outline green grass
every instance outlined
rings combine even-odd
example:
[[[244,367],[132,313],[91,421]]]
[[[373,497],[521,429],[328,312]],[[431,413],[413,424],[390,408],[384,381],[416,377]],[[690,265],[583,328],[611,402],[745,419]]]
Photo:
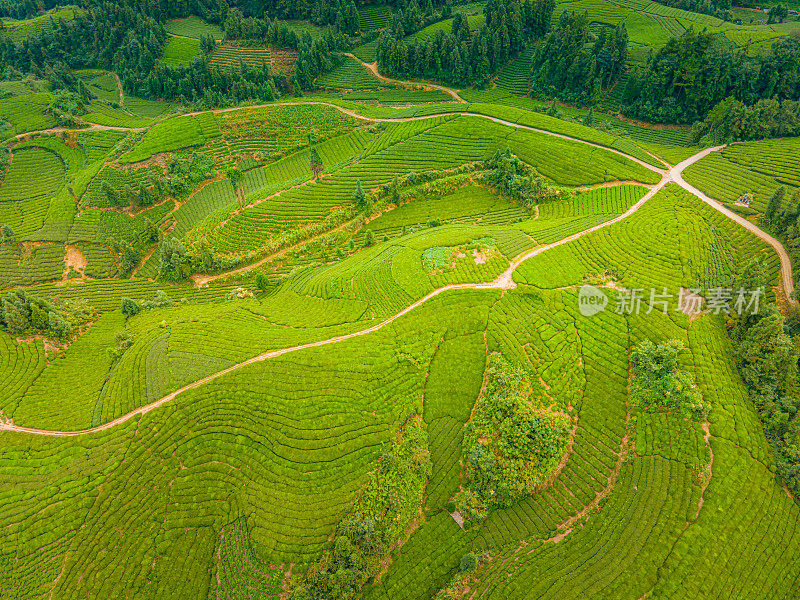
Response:
[[[133,115],[125,110],[121,109],[116,109],[104,103],[92,102],[88,108],[88,113],[82,116],[83,120],[89,123],[114,127],[133,128],[140,128],[149,126],[153,124],[153,119],[142,116]]]
[[[793,190],[800,187],[800,144],[796,138],[789,138],[734,145],[713,153],[687,169],[685,175],[687,181],[710,196],[729,205],[746,193],[752,193],[754,197],[750,207],[757,211],[765,210],[769,198],[779,186],[788,186],[787,202],[791,197]]]
[[[45,114],[44,111],[53,99],[52,94],[41,92],[27,93],[0,100],[0,118],[9,123],[12,133],[17,134],[54,127],[56,123],[54,116]]]
[[[411,228],[417,226],[424,226],[434,219],[441,221],[492,225],[511,222],[527,216],[519,206],[499,196],[484,188],[476,186],[466,186],[449,195],[425,197],[411,201],[385,214],[369,223],[369,228],[379,235],[397,235],[404,228]]]
[[[158,123],[149,129],[139,144],[119,158],[121,163],[132,163],[145,160],[158,153],[167,152],[200,145],[220,135],[219,128],[213,113],[205,113],[198,116],[189,116],[177,117]]]
[[[433,102],[446,102],[450,101],[452,97],[447,93],[437,90],[412,90],[396,89],[380,90],[369,89],[365,90],[341,93],[340,97],[345,101],[371,103],[386,104],[419,104]]]
[[[587,185],[616,180],[639,180],[643,182],[655,182],[658,178],[655,174],[627,160],[602,150],[591,150],[574,142],[553,139],[542,134],[513,129],[475,117],[460,117],[450,120],[435,118],[388,126],[383,135],[363,150],[360,160],[342,168],[321,181],[286,191],[238,214],[210,233],[209,242],[220,252],[227,254],[263,254],[281,235],[324,220],[335,207],[348,206],[358,179],[367,190],[389,183],[395,175],[438,170],[486,159],[498,149],[503,150],[507,147],[531,164],[545,177],[561,185]],[[261,196],[282,189],[268,186]],[[301,181],[287,174],[287,178],[294,186]],[[297,178],[305,171],[305,167],[301,166],[295,173]]]
[[[38,148],[27,148],[15,152],[10,168],[0,187],[0,223],[10,226],[18,236],[24,236],[33,232],[41,227],[47,214],[51,197],[62,184],[66,169],[63,161],[56,153]]]
[[[61,279],[64,269],[64,247],[57,245],[46,245],[25,248],[14,244],[7,243],[0,245],[0,288],[8,288],[35,283]]]
[[[660,193],[634,215],[614,228],[607,228],[581,238],[573,244],[561,247],[523,265],[518,272],[519,280],[541,287],[557,287],[582,284],[584,278],[609,271],[617,274],[621,285],[631,288],[666,287],[677,292],[679,287],[706,287],[707,283],[731,284],[736,268],[742,268],[751,257],[760,256],[766,258],[771,278],[777,275],[777,258],[765,244],[747,233],[743,228],[735,227],[721,215],[686,193],[672,186]],[[643,232],[659,233],[657,238],[644,237]],[[674,246],[664,243],[665,238],[676,240]],[[538,233],[529,229],[529,233],[535,237]]]
[[[97,70],[83,70],[76,73],[84,80],[91,92],[101,100],[111,103],[120,104],[120,92],[115,78],[108,72]]]
[[[177,107],[177,104],[162,101],[142,99],[134,96],[125,95],[124,108],[136,116],[147,118],[153,118],[162,116],[170,112]]]
[[[240,46],[229,43],[225,43],[216,47],[211,55],[210,64],[220,68],[225,68],[238,69],[241,63],[245,64],[252,67],[259,67],[263,65],[269,65],[271,60],[271,48],[267,46]]]
[[[377,60],[377,49],[379,42],[379,38],[370,42],[368,42],[352,50],[353,54],[360,59],[365,62],[371,63]]]

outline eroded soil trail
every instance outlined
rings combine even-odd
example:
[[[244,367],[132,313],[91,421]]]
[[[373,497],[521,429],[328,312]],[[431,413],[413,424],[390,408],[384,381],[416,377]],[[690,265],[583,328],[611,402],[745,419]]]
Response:
[[[791,262],[787,253],[780,242],[754,225],[698,191],[683,180],[682,174],[685,169],[721,147],[709,148],[698,153],[666,171],[652,166],[618,151],[589,142],[491,117],[469,113],[454,113],[481,117],[513,127],[537,131],[547,135],[574,141],[613,152],[626,157],[662,175],[660,182],[624,213],[610,220],[569,236],[551,244],[544,245],[522,254],[512,260],[508,268],[492,282],[475,284],[471,283],[447,285],[432,292],[392,316],[377,324],[359,331],[327,339],[291,347],[265,352],[187,385],[153,402],[140,407],[100,426],[82,430],[70,431],[47,430],[17,426],[9,419],[0,420],[0,431],[57,437],[70,437],[90,434],[110,429],[160,407],[185,392],[202,386],[239,369],[290,353],[346,341],[378,331],[409,313],[430,300],[448,291],[463,289],[509,290],[516,287],[513,277],[514,272],[523,262],[551,249],[571,242],[593,232],[609,226],[632,215],[669,183],[673,181],[768,243],[775,249],[781,260],[782,282],[788,298],[794,289]],[[364,117],[335,105],[331,105],[345,113],[363,119]],[[443,115],[430,115],[423,117],[414,117],[402,120],[416,120]],[[366,119],[370,120],[397,121],[399,119]],[[316,102],[312,104],[328,104]]]
[[[398,85],[407,88],[413,87],[441,91],[451,96],[455,102],[466,103],[468,102],[460,97],[456,89],[432,83],[420,81],[420,82],[393,79],[380,74],[377,66],[377,62],[367,63],[351,53],[344,53],[345,55],[354,59],[370,71],[372,75],[383,82]]]

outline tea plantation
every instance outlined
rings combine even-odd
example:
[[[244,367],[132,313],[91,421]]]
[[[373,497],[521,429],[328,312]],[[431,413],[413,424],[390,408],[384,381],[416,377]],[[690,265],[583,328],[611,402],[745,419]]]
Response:
[[[434,75],[378,74],[392,34],[413,49],[452,43],[452,56],[467,57],[497,23],[496,2],[450,6],[323,4],[254,9],[241,2],[146,8],[89,1],[79,7],[0,7],[0,57],[39,35],[66,45],[67,20],[92,32],[91,19],[131,12],[151,31],[147,41],[126,37],[112,62],[86,65],[75,57],[24,76],[6,68],[0,90],[0,599],[316,600],[595,599],[800,599],[800,312],[795,290],[800,254],[800,142],[781,120],[794,109],[793,100],[764,100],[778,135],[720,140],[723,128],[652,125],[604,109],[622,92],[607,88],[592,107],[530,97],[531,66],[545,50],[519,49],[483,83],[459,88]],[[685,31],[705,27],[718,43],[755,57],[772,41],[795,41],[795,22],[747,25],[646,0],[579,0],[555,4],[554,24],[563,10],[589,15],[586,52],[625,22],[631,45],[618,86]],[[531,27],[543,3],[499,3]],[[163,80],[129,68],[133,55]]]

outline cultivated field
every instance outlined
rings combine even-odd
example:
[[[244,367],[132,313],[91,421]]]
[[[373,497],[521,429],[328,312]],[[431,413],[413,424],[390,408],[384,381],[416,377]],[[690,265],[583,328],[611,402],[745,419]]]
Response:
[[[186,104],[137,98],[146,92],[124,72],[76,70],[77,88],[92,91],[75,127],[52,104],[77,98],[36,77],[0,82],[5,153],[0,164],[0,532],[0,598],[18,599],[433,600],[478,599],[788,599],[800,597],[800,513],[785,456],[776,451],[774,432],[796,442],[797,345],[793,269],[799,259],[800,143],[792,137],[706,148],[691,146],[687,127],[654,127],[579,107],[558,107],[525,98],[531,55],[523,52],[482,89],[451,90],[377,79],[360,61],[373,58],[378,43],[368,42],[316,80],[317,89],[269,103],[213,102],[213,94]],[[588,11],[593,23],[625,23],[641,54],[690,27],[709,27],[748,52],[786,31],[735,25],[644,0],[576,0],[555,8]],[[283,64],[276,86],[291,86],[297,51],[223,42],[207,60],[228,69]],[[202,34],[224,39],[222,28],[191,17],[166,21],[165,64],[186,64],[199,54]],[[357,6],[361,32],[384,28],[393,14],[387,6]],[[733,309],[738,287],[757,290],[764,316],[738,316]],[[417,39],[443,39],[453,24],[449,17],[414,34]],[[461,5],[473,30],[485,23],[482,4]],[[761,397],[747,387],[755,378],[781,397]],[[323,36],[321,27],[292,20],[294,29]]]

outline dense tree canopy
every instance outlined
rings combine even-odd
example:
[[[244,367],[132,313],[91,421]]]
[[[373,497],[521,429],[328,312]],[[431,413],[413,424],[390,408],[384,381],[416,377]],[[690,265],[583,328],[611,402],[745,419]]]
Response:
[[[718,104],[711,110],[704,121],[696,123],[694,127],[694,137],[697,142],[707,136],[711,142],[726,142],[764,139],[774,137],[800,136],[800,102],[788,100],[781,102],[775,99],[762,99],[750,107],[733,97],[729,97]]]
[[[595,104],[601,97],[602,89],[610,85],[618,79],[627,59],[628,34],[624,24],[611,28],[603,28],[592,44],[588,14],[564,12],[560,16],[557,26],[544,38],[535,43],[533,55],[530,84],[533,96],[549,98],[556,97],[571,102]]]
[[[513,0],[490,0],[484,10],[486,17],[485,25],[475,32],[470,30],[468,20],[464,15],[458,14],[454,17],[452,31],[438,30],[434,36],[421,41],[406,43],[403,38],[409,33],[401,17],[395,17],[381,37],[377,55],[380,69],[390,75],[432,78],[462,85],[486,83],[492,74],[522,50],[528,40],[543,35],[548,27],[555,4],[553,0],[527,0],[523,3]]]
[[[797,393],[798,361],[800,357],[800,339],[796,331],[791,331],[792,324],[781,313],[773,303],[757,312],[746,312],[729,321],[730,334],[734,344],[736,362],[743,380],[747,386],[776,455],[778,475],[785,481],[794,495],[800,493],[800,419],[797,415],[800,402]],[[750,289],[764,286],[766,282],[764,266],[754,259],[743,272],[735,286]]]
[[[697,33],[690,28],[679,38],[673,38],[652,57],[643,73],[634,76],[630,91],[628,114],[646,121],[672,123],[692,123],[702,119],[722,100],[732,97],[746,105],[752,105],[760,100],[773,98],[779,101],[800,99],[800,36],[791,36],[777,41],[766,56],[749,57],[745,52],[733,52],[722,46],[714,35],[703,32]]]

